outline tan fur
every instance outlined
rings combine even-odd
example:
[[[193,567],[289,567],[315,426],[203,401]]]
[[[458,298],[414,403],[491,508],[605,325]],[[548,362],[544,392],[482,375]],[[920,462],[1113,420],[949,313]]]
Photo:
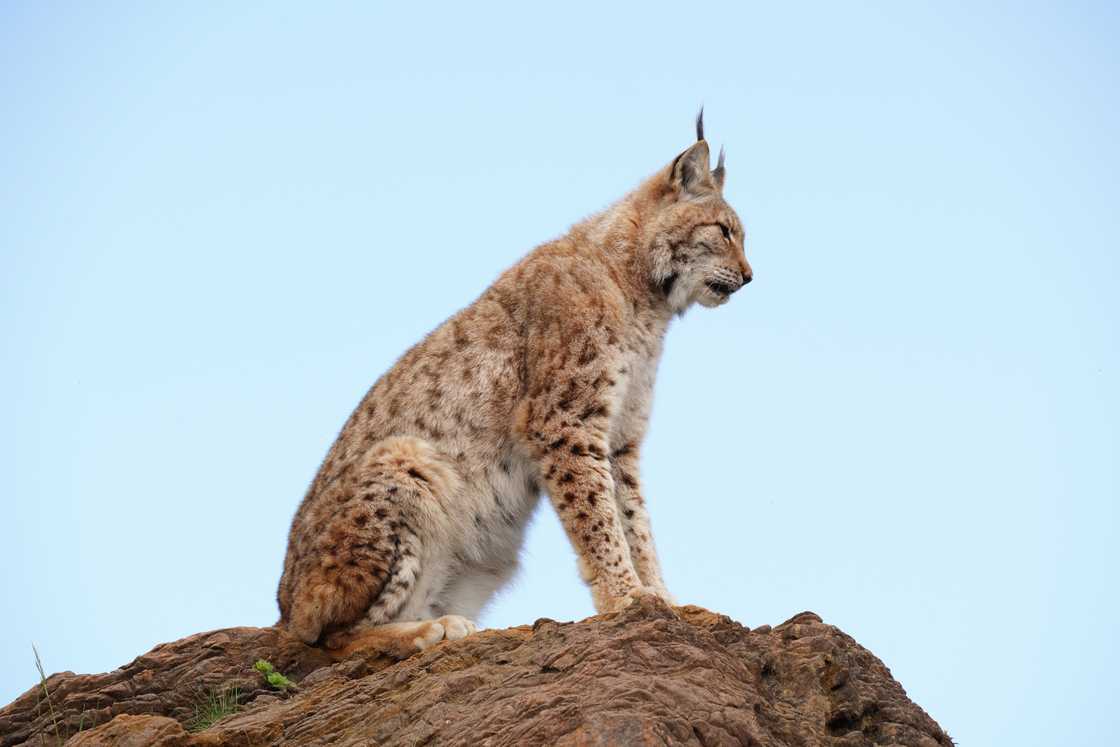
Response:
[[[615,206],[574,226],[567,235],[539,247],[505,273],[470,306],[455,315],[406,353],[370,390],[341,431],[293,520],[278,596],[282,624],[308,643],[324,640],[342,653],[367,645],[401,656],[464,629],[464,623],[442,624],[443,617],[472,618],[515,570],[524,529],[543,487],[562,521],[598,611],[615,610],[643,592],[667,598],[638,477],[639,451],[649,417],[655,373],[668,322],[695,302],[716,307],[751,278],[740,220],[722,198],[723,166],[709,173],[709,150],[702,138]]]

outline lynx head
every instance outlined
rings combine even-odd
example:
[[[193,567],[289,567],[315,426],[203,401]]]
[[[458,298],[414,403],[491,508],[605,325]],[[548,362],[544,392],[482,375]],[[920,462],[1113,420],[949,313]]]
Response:
[[[651,282],[675,313],[682,313],[695,302],[709,308],[722,305],[732,294],[751,281],[752,272],[744,253],[745,232],[741,222],[733,209],[723,200],[722,191],[725,177],[724,154],[721,148],[716,168],[711,171],[709,148],[703,133],[703,109],[696,121],[697,142],[679,155],[648,183],[646,192],[653,204],[644,234]]]

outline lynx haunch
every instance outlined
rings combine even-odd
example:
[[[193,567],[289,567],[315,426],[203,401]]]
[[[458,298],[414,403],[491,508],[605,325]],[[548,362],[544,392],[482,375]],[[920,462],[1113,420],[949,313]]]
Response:
[[[307,643],[321,643],[343,655],[357,648],[373,648],[401,657],[442,640],[468,636],[481,609],[515,571],[525,528],[542,492],[547,494],[578,556],[579,569],[600,612],[618,609],[645,592],[667,599],[638,475],[640,447],[646,430],[662,341],[672,318],[694,304],[717,307],[753,278],[742,247],[745,237],[741,221],[722,196],[725,171],[723,153],[713,171],[701,115],[697,120],[697,142],[609,209],[574,226],[565,236],[540,246],[507,271],[470,306],[457,313],[409,351],[375,383],[343,427],[293,519],[278,597],[282,625]]]

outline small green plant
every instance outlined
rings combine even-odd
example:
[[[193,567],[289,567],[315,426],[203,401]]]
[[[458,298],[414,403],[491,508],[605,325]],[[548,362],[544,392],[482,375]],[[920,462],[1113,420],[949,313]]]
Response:
[[[298,688],[295,682],[286,677],[281,673],[275,670],[271,663],[262,659],[258,659],[254,664],[254,668],[263,675],[267,683],[272,687],[283,692],[290,690],[297,690]]]
[[[199,694],[195,704],[194,715],[186,724],[188,730],[192,732],[202,731],[227,716],[240,710],[240,701],[241,693],[238,687],[228,687],[217,689],[211,689]]]

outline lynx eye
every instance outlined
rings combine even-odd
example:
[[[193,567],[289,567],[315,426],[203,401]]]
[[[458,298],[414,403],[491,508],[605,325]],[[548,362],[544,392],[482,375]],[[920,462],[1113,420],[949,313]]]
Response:
[[[729,242],[731,241],[731,235],[730,230],[726,224],[720,224],[720,228],[724,238],[726,240]]]

